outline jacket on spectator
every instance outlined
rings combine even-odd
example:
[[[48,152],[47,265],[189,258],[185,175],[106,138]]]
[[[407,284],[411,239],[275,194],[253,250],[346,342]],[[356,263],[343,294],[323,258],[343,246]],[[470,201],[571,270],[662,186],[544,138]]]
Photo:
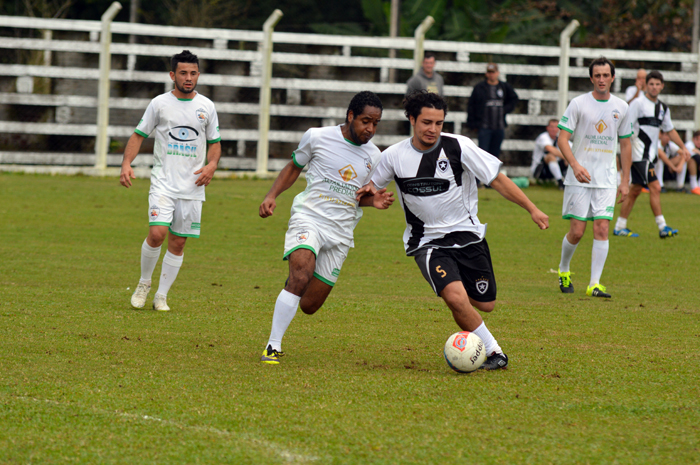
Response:
[[[488,82],[485,80],[475,86],[468,102],[467,111],[467,127],[477,130],[481,128],[484,115],[486,100],[488,96]],[[504,126],[508,126],[505,122],[505,115],[513,111],[519,99],[515,91],[507,82],[499,81],[497,85],[503,92],[504,96]]]

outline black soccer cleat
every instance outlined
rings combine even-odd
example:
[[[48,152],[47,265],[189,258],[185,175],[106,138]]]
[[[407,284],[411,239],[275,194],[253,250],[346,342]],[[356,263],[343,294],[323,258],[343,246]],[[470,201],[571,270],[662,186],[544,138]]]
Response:
[[[506,354],[502,353],[495,353],[495,352],[488,356],[486,360],[480,367],[480,369],[490,370],[503,369],[507,367],[508,363],[508,358]]]

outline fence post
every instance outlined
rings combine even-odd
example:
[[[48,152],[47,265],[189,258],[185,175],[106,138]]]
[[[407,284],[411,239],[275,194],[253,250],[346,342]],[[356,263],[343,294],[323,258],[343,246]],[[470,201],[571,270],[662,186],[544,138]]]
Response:
[[[414,76],[421,69],[424,55],[424,42],[426,33],[434,23],[435,21],[433,17],[429,15],[422,22],[415,30],[414,35],[415,42],[414,57]]]
[[[95,169],[100,170],[105,170],[107,165],[108,140],[107,133],[109,122],[109,110],[110,84],[109,75],[111,67],[111,55],[110,51],[111,39],[111,22],[117,14],[122,8],[121,3],[114,1],[101,17],[101,32],[100,36],[101,46],[99,62],[100,74],[98,88],[97,133],[95,147]]]
[[[560,34],[560,49],[559,72],[559,77],[558,86],[559,90],[558,101],[558,112],[557,117],[560,118],[566,110],[568,103],[568,95],[569,83],[568,79],[569,59],[570,38],[579,26],[580,24],[577,20],[573,20]]]
[[[265,22],[263,28],[263,39],[261,51],[261,62],[262,64],[259,103],[259,115],[258,128],[259,134],[257,148],[257,163],[256,174],[262,176],[268,175],[269,141],[270,114],[271,92],[271,82],[272,66],[271,57],[273,45],[272,36],[275,27],[283,15],[282,10],[276,9]]]
[[[695,105],[694,118],[694,127],[693,131],[700,129],[700,44],[699,42],[698,51],[698,62],[696,65],[697,74],[696,81]]]

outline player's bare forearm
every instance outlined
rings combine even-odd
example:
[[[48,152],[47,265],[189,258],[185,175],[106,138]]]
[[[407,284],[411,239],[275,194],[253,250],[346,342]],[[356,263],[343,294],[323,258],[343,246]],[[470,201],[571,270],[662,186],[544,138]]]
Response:
[[[131,179],[135,179],[135,177],[131,164],[138,154],[143,141],[144,137],[136,133],[133,133],[130,138],[125,149],[120,174],[120,184],[128,188],[131,186]]]
[[[538,209],[519,187],[516,186],[506,175],[499,173],[497,177],[491,182],[491,187],[508,200],[518,205],[528,211],[531,215],[532,220],[542,229],[547,229],[549,225],[548,220],[548,216]]]
[[[364,205],[362,202],[362,198],[367,196],[372,197],[377,191],[377,189],[371,180],[370,182],[362,187],[356,191],[356,201],[360,202],[360,206],[368,206],[371,204]]]
[[[620,146],[621,152],[620,156],[621,170],[621,180],[623,184],[627,185],[629,182],[630,172],[632,161],[632,155],[631,142],[630,138],[625,138],[620,140]]]
[[[202,168],[194,172],[194,174],[200,174],[195,183],[198,186],[207,186],[211,181],[218,166],[221,155],[221,146],[220,142],[208,145],[207,157],[208,163]]]
[[[259,209],[259,215],[263,218],[269,217],[273,214],[276,207],[276,203],[275,199],[283,192],[290,188],[298,178],[303,168],[298,167],[293,161],[290,161],[283,169],[275,180],[270,190],[266,195]]]
[[[558,139],[558,144],[559,149],[562,154],[564,159],[572,169],[575,177],[580,183],[590,183],[591,177],[586,168],[579,164],[572,152],[569,143],[572,134],[565,130],[561,130]]]

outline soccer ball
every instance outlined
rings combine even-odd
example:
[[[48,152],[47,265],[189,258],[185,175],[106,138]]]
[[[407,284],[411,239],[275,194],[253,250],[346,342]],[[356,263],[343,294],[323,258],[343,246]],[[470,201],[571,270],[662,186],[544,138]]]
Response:
[[[451,335],[445,343],[444,352],[445,359],[450,368],[460,373],[466,373],[474,371],[480,367],[486,359],[486,352],[484,344],[480,337],[473,333],[468,331],[463,331]]]

